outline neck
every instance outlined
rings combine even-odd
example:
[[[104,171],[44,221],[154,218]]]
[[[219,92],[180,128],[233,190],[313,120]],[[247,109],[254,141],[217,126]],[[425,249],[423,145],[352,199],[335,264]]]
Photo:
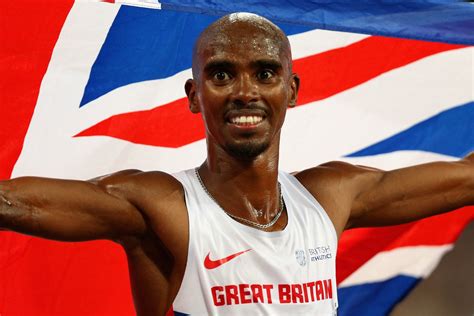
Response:
[[[231,155],[221,148],[208,146],[208,156],[205,162],[201,165],[200,170],[201,174],[210,185],[217,183],[224,186],[227,184],[233,188],[248,188],[243,191],[249,191],[253,189],[268,190],[275,189],[277,184],[279,155],[279,143],[275,142],[261,154],[251,159],[244,159],[232,157]]]
[[[208,148],[208,158],[198,169],[204,184],[209,192],[217,202],[227,213],[256,222],[263,223],[268,223],[276,214],[280,208],[280,196],[278,188],[278,173],[279,145],[277,141],[264,152],[253,159],[245,160],[232,157],[221,148]]]

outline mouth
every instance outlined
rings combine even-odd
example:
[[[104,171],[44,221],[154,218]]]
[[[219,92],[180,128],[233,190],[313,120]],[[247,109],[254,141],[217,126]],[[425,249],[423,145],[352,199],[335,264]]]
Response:
[[[263,123],[267,117],[265,112],[261,110],[251,110],[245,109],[247,110],[232,110],[227,113],[226,118],[227,123],[239,128],[245,128],[245,129],[257,127]]]
[[[263,116],[255,115],[241,115],[239,116],[234,116],[229,119],[229,123],[240,126],[253,126],[257,125],[262,122],[264,118]]]

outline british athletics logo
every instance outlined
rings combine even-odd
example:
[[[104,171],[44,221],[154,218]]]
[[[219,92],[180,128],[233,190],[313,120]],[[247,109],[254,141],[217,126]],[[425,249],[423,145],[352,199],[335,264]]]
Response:
[[[308,260],[311,262],[315,262],[330,259],[333,257],[330,246],[326,245],[327,246],[320,246],[312,248],[307,248],[307,254],[305,250],[296,250],[295,252],[295,256],[296,260],[300,266],[305,266]]]

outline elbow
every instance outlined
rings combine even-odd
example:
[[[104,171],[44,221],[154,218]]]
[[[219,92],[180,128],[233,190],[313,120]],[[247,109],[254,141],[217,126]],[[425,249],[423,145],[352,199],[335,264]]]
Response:
[[[6,215],[8,211],[13,205],[13,204],[8,197],[6,190],[5,184],[6,183],[2,181],[0,184],[0,230],[5,227],[5,221]]]
[[[467,168],[467,173],[471,189],[472,188],[474,188],[474,151],[464,157],[465,158],[461,161],[466,164],[468,169]]]
[[[465,157],[461,160],[461,163],[465,165],[466,169],[465,174],[464,172],[465,182],[466,188],[468,189],[468,193],[469,197],[470,205],[474,205],[474,152],[471,152],[470,154]]]
[[[469,177],[469,186],[471,190],[472,200],[472,204],[474,204],[474,156],[472,153],[471,155],[470,163],[469,173],[468,171]]]
[[[0,190],[0,230],[3,230],[6,226],[6,215],[8,211],[13,205],[13,203],[5,197],[5,195]]]
[[[37,222],[38,214],[37,209],[33,204],[30,197],[25,195],[20,194],[20,190],[18,190],[18,182],[22,182],[25,178],[18,178],[0,182],[0,230],[7,230],[20,231],[23,226],[27,223],[32,227],[38,225]]]
[[[0,192],[0,203],[2,203],[2,206],[10,207],[14,204],[2,193],[4,192]]]

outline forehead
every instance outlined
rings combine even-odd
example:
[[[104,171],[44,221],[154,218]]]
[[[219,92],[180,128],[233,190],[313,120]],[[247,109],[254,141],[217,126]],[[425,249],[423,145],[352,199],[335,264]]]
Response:
[[[272,59],[285,63],[289,56],[288,50],[286,44],[286,38],[283,33],[267,22],[256,20],[234,19],[230,18],[226,22],[212,27],[204,33],[197,44],[195,52],[196,61],[202,65],[214,59],[233,59],[247,60],[251,61],[257,59]]]

